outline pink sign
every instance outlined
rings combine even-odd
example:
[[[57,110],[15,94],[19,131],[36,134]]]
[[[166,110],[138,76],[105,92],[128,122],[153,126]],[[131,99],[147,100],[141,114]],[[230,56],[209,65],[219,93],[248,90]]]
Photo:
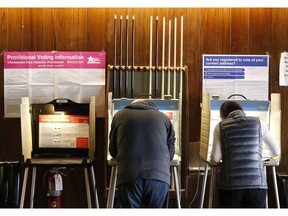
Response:
[[[106,68],[106,63],[105,61],[106,57],[106,52],[62,52],[54,51],[52,52],[4,52],[4,68]]]

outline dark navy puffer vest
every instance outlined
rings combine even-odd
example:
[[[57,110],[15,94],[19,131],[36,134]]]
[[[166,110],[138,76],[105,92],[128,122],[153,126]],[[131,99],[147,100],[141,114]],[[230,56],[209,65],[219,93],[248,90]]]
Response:
[[[262,137],[260,120],[255,117],[246,117],[245,113],[240,110],[237,110],[230,113],[227,119],[220,122],[220,127],[222,151],[222,158],[220,180],[220,189],[230,190],[241,189],[267,189],[267,184],[262,161]]]

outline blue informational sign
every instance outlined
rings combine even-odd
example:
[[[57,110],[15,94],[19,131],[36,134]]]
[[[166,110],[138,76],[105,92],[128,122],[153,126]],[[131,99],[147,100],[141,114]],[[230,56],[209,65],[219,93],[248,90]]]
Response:
[[[233,67],[238,66],[248,67],[246,66],[259,67],[267,67],[268,65],[268,56],[264,55],[266,56],[260,55],[262,56],[246,56],[240,55],[242,56],[234,55],[205,55],[203,56],[204,62],[204,66],[231,66]]]
[[[269,55],[213,55],[203,55],[203,92],[207,92],[218,97],[223,100],[227,99],[230,95],[235,94],[239,94],[244,95],[247,99],[260,100],[268,100],[269,68]]]

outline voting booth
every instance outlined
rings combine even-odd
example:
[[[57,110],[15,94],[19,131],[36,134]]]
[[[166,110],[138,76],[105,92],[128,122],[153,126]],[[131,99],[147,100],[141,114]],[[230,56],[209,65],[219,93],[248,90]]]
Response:
[[[165,34],[163,34],[163,50],[158,49],[158,27],[156,27],[156,34],[155,38],[157,38],[155,42],[156,52],[152,53],[153,30],[152,25],[153,16],[150,17],[150,54],[149,65],[135,65],[134,38],[135,40],[134,27],[135,29],[134,16],[132,19],[132,53],[130,55],[128,47],[128,39],[129,31],[126,32],[126,43],[127,41],[126,52],[122,50],[122,31],[119,32],[120,44],[120,53],[118,49],[117,15],[114,18],[114,60],[113,65],[107,65],[107,83],[109,84],[108,91],[108,137],[110,130],[110,125],[114,114],[125,106],[129,104],[141,94],[150,94],[149,98],[159,106],[160,110],[166,114],[172,122],[176,133],[176,154],[174,159],[171,163],[172,175],[174,176],[175,188],[178,206],[180,209],[180,192],[178,173],[180,170],[181,155],[182,131],[181,127],[182,123],[182,104],[182,100],[186,93],[181,90],[185,89],[185,84],[186,80],[185,75],[185,71],[187,74],[187,68],[183,64],[183,40],[184,18],[182,15],[180,19],[181,23],[180,29],[181,33],[180,37],[179,60],[179,65],[177,65],[177,50],[174,48],[174,64],[170,66],[170,49],[168,49],[168,58],[165,59],[167,49],[165,53]],[[107,159],[108,163],[111,167],[111,172],[109,189],[107,203],[108,208],[113,207],[115,188],[116,190],[117,165],[117,161],[110,156],[107,148]],[[162,65],[158,64],[158,56],[162,52]],[[126,61],[124,66],[122,58],[126,53]],[[164,22],[163,27],[163,32],[165,32],[165,17],[163,17]],[[176,34],[177,17],[175,17],[175,32]],[[127,16],[126,29],[129,26],[128,21],[129,17]],[[120,16],[120,25],[122,25],[122,16]],[[175,47],[177,42],[175,37],[174,43]],[[157,24],[159,20],[157,15],[156,20]],[[154,55],[155,61],[151,62]],[[129,57],[131,55],[131,65]],[[109,147],[109,138],[107,144]],[[165,64],[167,59],[168,64]],[[154,95],[153,99],[150,97]]]
[[[201,111],[201,128],[200,145],[200,149],[199,153],[201,157],[206,163],[205,171],[203,181],[203,185],[201,197],[201,202],[200,206],[202,207],[203,205],[206,183],[209,166],[210,156],[212,150],[213,134],[215,126],[221,121],[220,114],[220,106],[227,100],[220,100],[212,98],[211,94],[204,92],[203,97]],[[247,116],[253,116],[258,117],[265,122],[269,130],[279,146],[281,150],[281,111],[280,94],[271,94],[271,101],[265,100],[250,100],[245,98],[233,100],[240,104],[244,111]],[[267,165],[272,167],[273,175],[274,187],[276,195],[277,207],[280,207],[278,197],[278,193],[276,175],[275,166],[278,166],[281,158],[281,156],[276,157],[272,157],[269,148],[263,142],[262,155],[262,159],[266,170]],[[211,180],[210,184],[209,207],[212,207],[212,197],[214,182],[215,167],[211,167]]]
[[[92,186],[92,192],[94,196],[95,206],[99,208],[95,179],[94,169],[93,164],[95,148],[95,97],[91,97],[90,103],[77,103],[67,99],[57,99],[47,103],[30,105],[28,97],[22,98],[22,102],[20,106],[21,116],[22,154],[23,152],[25,170],[20,205],[23,209],[29,170],[32,169],[32,173],[30,199],[30,207],[33,207],[35,184],[37,169],[39,167],[76,167],[83,168],[85,177],[85,182],[88,207],[92,207],[91,200],[90,183]]]
[[[150,100],[159,107],[159,111],[163,112],[171,121],[172,122],[175,133],[175,155],[173,159],[174,160],[182,161],[181,160],[181,153],[182,155],[181,149],[180,134],[181,130],[180,125],[181,125],[180,120],[180,115],[181,111],[178,109],[180,108],[178,99],[165,100],[159,99],[148,99]],[[110,132],[110,128],[113,117],[117,112],[132,103],[134,99],[128,99],[122,98],[124,99],[114,99],[109,101],[108,120],[109,130],[109,134]],[[107,160],[111,160],[111,157],[109,153],[109,149],[107,149]]]
[[[181,137],[181,107],[179,103],[179,99],[172,99],[166,100],[160,99],[156,99],[150,98],[152,99],[144,99],[146,100],[150,100],[158,106],[160,111],[166,114],[171,121],[175,132],[175,154],[173,159],[171,162],[171,173],[173,178],[172,181],[172,188],[175,188],[177,199],[177,204],[180,208],[180,186],[179,184],[181,175],[178,175],[180,168],[179,170],[180,165],[182,152]],[[107,159],[108,163],[112,168],[109,186],[109,191],[107,201],[107,208],[113,208],[116,187],[117,173],[118,169],[117,168],[117,161],[110,156],[109,151],[109,141],[108,139],[107,152]],[[109,93],[108,97],[108,138],[110,132],[111,124],[113,117],[117,112],[133,102],[134,99],[129,99],[125,98],[119,99],[112,99],[112,93]]]

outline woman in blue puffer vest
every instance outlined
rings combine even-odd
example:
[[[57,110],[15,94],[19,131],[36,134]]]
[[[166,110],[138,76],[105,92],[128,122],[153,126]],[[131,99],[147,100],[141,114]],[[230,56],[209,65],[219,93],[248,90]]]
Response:
[[[280,150],[264,122],[263,122],[257,117],[247,117],[242,108],[237,102],[229,100],[220,105],[220,116],[222,120],[219,124],[217,124],[214,130],[212,151],[210,157],[212,164],[216,164],[221,161],[220,165],[221,169],[220,173],[219,194],[219,206],[222,208],[265,208],[267,187],[266,177],[262,161],[262,148],[263,142],[265,142],[273,157],[280,155]]]

